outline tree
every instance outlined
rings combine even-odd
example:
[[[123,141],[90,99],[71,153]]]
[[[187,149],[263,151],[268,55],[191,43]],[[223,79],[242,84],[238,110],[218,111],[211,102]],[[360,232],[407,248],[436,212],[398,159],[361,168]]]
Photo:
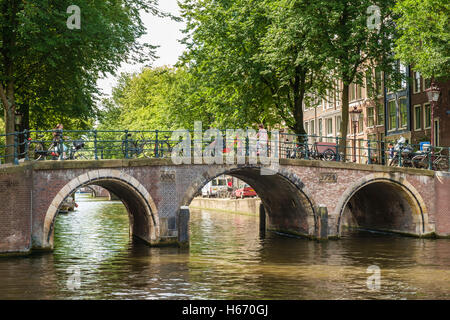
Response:
[[[78,0],[77,4],[81,10],[81,29],[68,29],[67,21],[71,13],[67,13],[67,8],[74,3],[68,0],[33,1],[15,0],[0,0],[1,13],[0,18],[1,37],[0,42],[0,98],[2,102],[7,133],[13,133],[15,112],[19,108],[28,120],[30,109],[35,119],[51,114],[55,116],[80,116],[93,115],[96,90],[96,81],[98,77],[107,73],[113,73],[123,60],[131,59],[141,62],[153,57],[152,46],[139,44],[136,40],[146,32],[140,17],[140,11],[144,10],[159,14],[156,5],[156,0],[138,0],[100,1]],[[8,145],[12,142],[13,137],[8,137]],[[12,153],[10,148],[6,153]]]
[[[376,2],[377,7],[373,7],[373,2],[368,0],[334,1],[322,0],[324,1],[316,1],[316,8],[318,12],[318,18],[310,21],[315,24],[314,29],[318,32],[322,45],[321,51],[327,58],[327,69],[335,76],[342,81],[341,102],[342,113],[340,150],[344,150],[344,159],[346,155],[346,140],[349,118],[349,90],[351,82],[362,85],[366,70],[376,66],[378,70],[385,71],[389,76],[384,79],[393,83],[398,83],[399,72],[396,71],[393,53],[393,42],[397,36],[391,8],[395,5],[395,0],[381,0]],[[374,26],[372,16],[380,18]],[[371,8],[375,8],[376,14],[371,13]],[[387,83],[391,87],[395,86]]]
[[[303,126],[303,101],[307,92],[315,91],[320,83],[326,78],[320,71],[325,60],[317,50],[319,40],[316,33],[311,28],[310,20],[315,18],[314,1],[290,1],[286,0],[272,1],[238,0],[234,1],[220,0],[208,0],[204,1],[188,0],[181,5],[183,17],[187,20],[186,37],[184,41],[188,49],[182,60],[188,71],[208,94],[204,95],[204,102],[216,117],[224,115],[225,119],[214,119],[220,124],[226,123],[228,118],[236,125],[240,123],[254,124],[258,122],[264,122],[269,125],[284,123],[297,134],[305,134]]]
[[[450,2],[443,0],[399,0],[396,5],[394,11],[399,17],[396,21],[400,35],[396,41],[395,51],[398,58],[410,64],[414,65],[414,69],[418,71],[426,78],[448,78],[450,74]]]

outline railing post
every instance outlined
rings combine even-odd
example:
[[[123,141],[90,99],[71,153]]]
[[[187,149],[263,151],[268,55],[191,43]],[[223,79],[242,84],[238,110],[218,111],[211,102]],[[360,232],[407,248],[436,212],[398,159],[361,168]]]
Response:
[[[155,132],[156,136],[155,137],[155,154],[156,158],[159,158],[159,132],[157,129]]]
[[[432,170],[432,147],[431,145],[428,153],[428,169],[431,170]]]
[[[309,160],[309,136],[307,135],[305,140],[303,141],[303,145],[305,149],[305,154],[306,160]]]
[[[400,167],[404,166],[402,164],[402,154],[403,148],[404,147],[400,146],[398,154],[399,154],[399,165]]]
[[[336,161],[340,162],[340,158],[339,145],[339,137],[336,137]]]
[[[368,143],[368,164],[372,164],[371,155],[371,146],[370,148],[371,144],[371,140],[369,138]]]
[[[18,146],[19,148],[18,141],[18,132],[15,132],[14,135],[14,164],[17,165],[19,164],[18,157]]]
[[[98,156],[97,143],[97,130],[94,130],[94,154],[95,160],[98,160]]]
[[[381,163],[382,165],[386,165],[387,164],[386,160],[386,156],[385,143],[386,142],[382,141],[380,143],[380,151],[381,155],[380,153]]]
[[[129,156],[128,155],[128,130],[125,130],[125,157],[127,160]]]
[[[64,142],[63,131],[61,128],[61,135],[59,143],[60,144],[59,149],[60,155],[59,153],[59,158],[60,160],[64,160]]]
[[[24,141],[25,145],[24,147],[25,157],[25,161],[29,161],[29,143],[28,136],[29,138],[28,130],[25,130],[24,133]]]

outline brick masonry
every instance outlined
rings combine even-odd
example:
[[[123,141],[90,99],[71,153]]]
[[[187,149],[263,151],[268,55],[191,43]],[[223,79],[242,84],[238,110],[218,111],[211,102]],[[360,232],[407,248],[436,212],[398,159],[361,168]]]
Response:
[[[0,168],[0,252],[27,252],[32,247],[40,249],[53,249],[52,226],[56,216],[51,214],[62,200],[78,187],[95,183],[119,196],[129,210],[133,234],[152,244],[156,244],[177,238],[177,215],[180,207],[189,204],[201,187],[213,178],[222,174],[231,174],[251,184],[259,195],[266,209],[270,229],[302,235],[313,238],[318,237],[317,207],[328,208],[328,237],[339,237],[347,212],[353,212],[354,220],[364,227],[368,223],[374,223],[376,228],[422,236],[435,233],[444,236],[450,235],[450,218],[448,209],[450,182],[448,175],[437,175],[433,172],[425,170],[342,163],[296,160],[282,160],[280,169],[274,176],[262,176],[258,166],[239,165],[173,165],[167,160],[119,160],[35,163]],[[383,192],[387,195],[392,194],[388,204],[380,204],[371,200]],[[384,214],[387,219],[376,220],[374,216]],[[401,210],[402,214],[390,217],[395,210]],[[103,180],[90,181],[89,177]]]

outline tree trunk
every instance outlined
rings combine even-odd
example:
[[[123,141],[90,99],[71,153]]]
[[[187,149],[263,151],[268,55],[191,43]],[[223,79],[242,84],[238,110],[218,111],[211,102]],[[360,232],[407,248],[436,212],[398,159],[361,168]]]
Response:
[[[6,138],[6,144],[9,145],[6,149],[5,154],[7,155],[6,160],[7,163],[14,163],[14,148],[15,116],[15,93],[14,89],[15,85],[14,78],[14,56],[16,52],[16,35],[18,23],[17,12],[21,1],[13,0],[15,1],[5,2],[3,8],[5,21],[9,21],[2,26],[2,37],[3,45],[1,53],[3,58],[3,65],[4,75],[3,79],[6,84],[5,91],[1,82],[0,83],[1,88],[0,90],[1,100],[4,107],[5,123],[5,132],[8,136]]]
[[[305,80],[306,72],[297,66],[296,71],[296,76],[294,77],[293,88],[293,99],[294,111],[293,109],[294,118],[295,134],[300,135],[306,135],[306,130],[305,132],[303,121],[304,117],[303,116],[303,101],[305,93]],[[306,139],[297,139],[301,142]]]
[[[349,85],[344,82],[341,100],[341,108],[342,114],[341,121],[341,137],[339,145],[339,151],[343,154],[342,158],[345,160],[346,159],[347,151],[347,137],[349,118]]]
[[[6,94],[2,87],[0,90],[1,100],[4,107],[5,131],[6,135],[6,143],[7,147],[5,149],[5,163],[14,163],[14,135],[10,135],[15,131],[15,121],[14,116],[15,118],[14,96],[13,85],[8,83]]]

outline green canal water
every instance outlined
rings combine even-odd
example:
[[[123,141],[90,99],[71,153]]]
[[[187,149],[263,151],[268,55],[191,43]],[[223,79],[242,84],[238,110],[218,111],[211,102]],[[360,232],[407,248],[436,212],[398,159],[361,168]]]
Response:
[[[340,241],[317,242],[269,233],[264,240],[259,238],[258,217],[203,211],[191,211],[191,245],[189,249],[167,248],[151,248],[130,240],[127,214],[121,203],[78,198],[79,207],[76,212],[58,216],[56,224],[55,249],[53,253],[37,253],[27,257],[0,258],[0,299],[450,299],[450,240],[418,239],[376,234],[348,234]],[[371,266],[378,266],[380,271],[379,289],[367,286],[367,279],[374,273],[367,270]]]

